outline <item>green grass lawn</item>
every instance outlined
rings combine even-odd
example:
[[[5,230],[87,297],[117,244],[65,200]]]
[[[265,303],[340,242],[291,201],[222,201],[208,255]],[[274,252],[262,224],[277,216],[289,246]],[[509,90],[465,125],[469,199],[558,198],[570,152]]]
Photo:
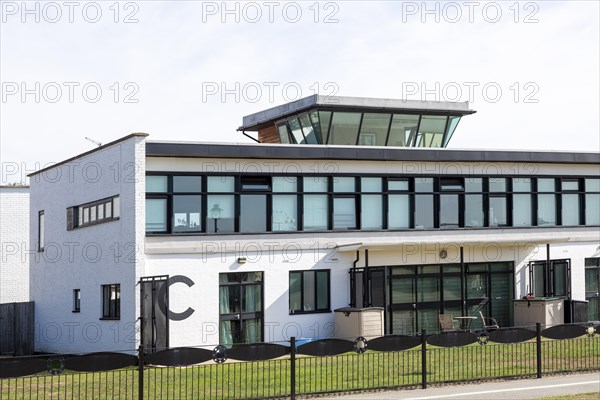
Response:
[[[600,399],[600,395],[599,391],[594,393],[588,393],[562,396],[544,397],[537,400],[596,400]]]
[[[218,365],[212,362],[201,365],[177,368],[152,367],[144,369],[144,391],[146,399],[270,398],[289,395],[291,386],[289,357],[257,362],[229,362]],[[382,352],[368,351],[363,354],[349,353],[328,357],[312,357],[298,356],[296,363],[296,393],[301,394],[386,388],[421,385],[422,376],[420,348],[398,352]],[[450,382],[491,378],[536,376],[537,370],[535,341],[514,344],[489,344],[484,346],[476,344],[458,348],[442,348],[428,345],[427,358],[427,381],[431,383]],[[0,380],[0,399],[74,398],[113,399],[138,398],[138,372],[136,368],[122,370],[98,373],[70,373],[66,371],[57,376],[41,375],[23,378]],[[542,344],[543,373],[553,372],[600,369],[600,336],[558,341],[545,340]]]

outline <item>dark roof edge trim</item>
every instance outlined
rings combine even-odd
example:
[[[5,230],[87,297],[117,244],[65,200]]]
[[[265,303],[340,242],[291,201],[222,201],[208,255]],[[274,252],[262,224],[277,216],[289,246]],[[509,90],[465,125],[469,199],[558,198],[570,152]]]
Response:
[[[146,137],[150,135],[146,133],[132,133],[108,143],[83,153],[77,155],[67,159],[29,174],[26,176],[29,177],[34,176],[38,174],[59,166],[61,166],[70,162],[88,155],[98,151],[102,150],[119,143],[130,139],[134,137]]]
[[[320,146],[294,146],[286,147],[274,145],[244,145],[175,143],[153,142],[146,142],[146,157],[210,158],[267,159],[322,160],[400,161],[445,162],[509,162],[532,163],[573,164],[600,164],[600,153],[548,152],[491,150],[418,149],[392,148],[378,148],[358,147],[340,148]]]

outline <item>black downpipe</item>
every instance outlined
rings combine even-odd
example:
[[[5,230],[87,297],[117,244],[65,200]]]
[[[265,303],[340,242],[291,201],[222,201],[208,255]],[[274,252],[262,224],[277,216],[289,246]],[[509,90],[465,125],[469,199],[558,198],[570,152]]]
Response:
[[[259,140],[249,135],[244,131],[242,131],[242,134],[247,137],[258,143],[262,143]]]
[[[460,246],[460,257],[461,279],[461,300],[462,298],[461,310],[462,316],[466,316],[467,315],[466,304],[465,281],[466,278],[464,260],[464,247]]]
[[[363,305],[370,307],[372,306],[371,295],[369,286],[370,278],[369,269],[368,271],[369,263],[369,256],[368,249],[365,249],[365,263],[363,277]]]
[[[360,252],[358,249],[356,252],[356,258],[353,262],[353,266],[351,270],[349,271],[350,277],[350,302],[349,306],[352,307],[356,307],[356,274],[357,264],[360,259]]]

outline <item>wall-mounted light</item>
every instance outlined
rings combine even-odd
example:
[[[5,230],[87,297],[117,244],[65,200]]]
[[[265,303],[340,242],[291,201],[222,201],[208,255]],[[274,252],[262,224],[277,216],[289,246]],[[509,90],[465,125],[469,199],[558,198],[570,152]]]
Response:
[[[247,258],[245,257],[238,257],[237,259],[237,263],[240,264],[245,264],[247,262]]]
[[[447,251],[445,250],[441,250],[439,254],[439,256],[441,259],[445,259],[447,256]]]

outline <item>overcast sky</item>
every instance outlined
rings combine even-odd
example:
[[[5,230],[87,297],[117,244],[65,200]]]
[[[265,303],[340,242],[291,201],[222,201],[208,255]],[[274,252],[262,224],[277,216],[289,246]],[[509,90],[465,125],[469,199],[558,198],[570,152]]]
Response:
[[[150,140],[242,142],[248,141],[236,130],[244,115],[316,93],[349,96],[466,101],[478,112],[462,119],[449,148],[479,148],[600,151],[599,102],[599,26],[600,14],[598,1],[470,2],[335,1],[331,2],[226,2],[183,1],[81,2],[26,2],[1,0],[0,57],[1,102],[0,107],[0,151],[3,183],[19,181],[27,172],[96,147],[84,137],[105,143],[132,132],[147,132]]]

